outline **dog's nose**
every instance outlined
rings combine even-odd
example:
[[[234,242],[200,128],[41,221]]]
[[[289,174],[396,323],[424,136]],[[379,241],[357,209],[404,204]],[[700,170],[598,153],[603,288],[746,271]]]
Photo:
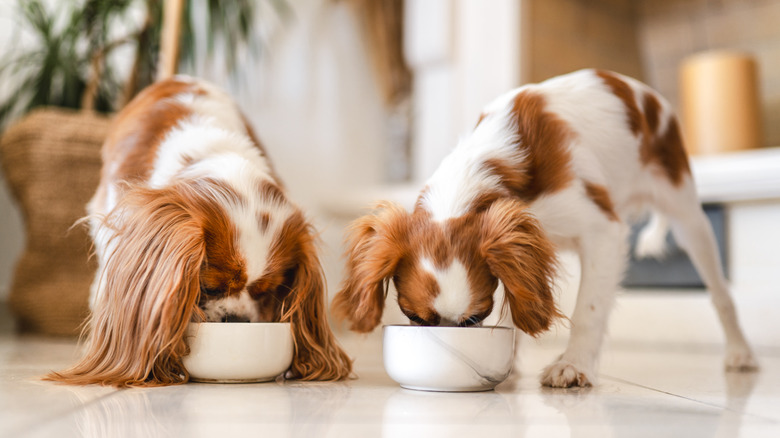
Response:
[[[227,314],[223,316],[221,322],[250,322],[248,317],[242,316],[235,314],[230,313],[232,314]]]

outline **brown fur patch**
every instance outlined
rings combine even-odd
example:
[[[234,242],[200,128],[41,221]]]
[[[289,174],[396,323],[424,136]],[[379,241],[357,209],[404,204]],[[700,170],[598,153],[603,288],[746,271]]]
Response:
[[[499,189],[497,190],[485,191],[478,194],[471,202],[468,209],[469,213],[475,212],[473,213],[481,212],[487,209],[497,200],[507,196],[511,193],[506,190]]]
[[[393,203],[385,202],[377,205],[375,212],[359,218],[351,223],[348,231],[346,273],[339,292],[334,297],[332,305],[335,316],[340,319],[345,319],[351,322],[350,329],[359,332],[370,332],[380,323],[385,303],[386,283],[395,276],[402,257],[408,252],[409,232],[416,223],[405,209]]]
[[[265,233],[267,230],[270,223],[271,217],[269,213],[267,212],[260,212],[258,213],[257,214],[257,221],[259,229],[261,233]]]
[[[661,109],[661,105],[656,96],[652,93],[645,93],[644,98],[643,111],[644,109],[644,115],[649,132],[653,134],[657,132],[660,120]]]
[[[428,191],[429,193],[430,189],[429,185],[426,185],[421,191],[417,198],[414,206],[414,210],[424,209],[423,203],[425,198],[428,196]]]
[[[487,163],[499,175],[506,186],[511,192],[527,202],[532,201],[542,194],[555,192],[564,188],[574,179],[570,167],[571,158],[566,146],[572,134],[566,123],[555,115],[545,110],[546,103],[543,95],[527,90],[519,93],[515,98],[512,111],[520,140],[518,146],[525,153],[526,158],[522,168],[517,168],[495,162]]]
[[[268,257],[268,261],[265,270],[259,279],[253,283],[251,292],[253,296],[273,290],[283,286],[285,296],[291,292],[292,284],[298,256],[300,255],[302,237],[295,233],[306,231],[303,215],[296,211],[291,217],[287,218],[282,228],[274,238]]]
[[[661,106],[657,97],[651,93],[644,93],[641,112],[637,102],[633,90],[627,83],[611,72],[599,70],[595,73],[603,79],[606,84],[612,91],[624,104],[626,108],[629,128],[636,137],[641,135],[640,158],[644,165],[655,164],[661,168],[668,179],[675,185],[681,184],[684,176],[690,172],[687,156],[683,147],[679,127],[675,118],[670,119],[666,132],[662,133],[657,132],[660,125]]]
[[[393,277],[398,295],[398,302],[403,312],[409,316],[415,315],[425,321],[426,325],[439,325],[440,317],[433,308],[433,303],[435,299],[441,292],[433,275],[422,267],[421,263],[423,258],[430,260],[435,267],[444,267],[451,263],[453,256],[445,231],[441,224],[432,222],[429,213],[422,208],[407,216],[408,220],[404,227],[406,235],[402,244],[402,250],[397,268]]]
[[[475,128],[486,118],[488,114],[484,113],[481,113],[475,126]]]
[[[209,178],[192,182],[178,184],[170,188],[182,196],[182,205],[202,231],[202,237],[206,252],[199,274],[200,288],[211,291],[211,294],[200,294],[200,304],[210,300],[240,293],[246,285],[247,279],[245,259],[236,245],[238,232],[222,205],[229,204],[239,204],[246,202],[240,194],[223,182]]]
[[[640,156],[642,163],[646,165],[653,164],[657,164],[663,171],[665,175],[675,186],[679,186],[682,182],[685,176],[690,174],[690,168],[687,156],[685,152],[679,127],[676,118],[670,118],[666,131],[661,135],[654,135],[647,141],[643,142],[643,146],[640,152]]]
[[[217,290],[226,296],[237,294],[241,292],[247,283],[246,262],[236,246],[237,238],[237,231],[234,226],[219,209],[211,208],[207,216],[202,217],[206,255],[200,276],[201,286],[206,289]]]
[[[526,166],[520,167],[510,162],[503,160],[494,158],[489,159],[482,163],[482,169],[492,175],[496,175],[500,178],[503,190],[499,190],[485,191],[479,194],[472,202],[469,210],[474,211],[481,211],[487,208],[498,199],[512,194],[516,195],[526,192],[530,181],[531,177],[526,171]]]
[[[471,294],[471,302],[464,315],[464,319],[474,316],[484,319],[493,309],[495,291],[498,286],[498,280],[491,270],[485,259],[480,253],[482,240],[484,236],[481,219],[484,213],[473,212],[460,217],[448,220],[445,225],[452,249],[455,258],[463,264],[467,272],[467,277]]]
[[[432,274],[423,269],[418,259],[411,257],[402,257],[394,276],[396,288],[399,292],[398,297],[398,303],[403,313],[413,321],[427,325],[438,325],[441,320],[440,316],[436,313],[433,307],[433,302],[440,292],[438,284]]]
[[[114,153],[124,155],[119,161],[121,165],[115,176],[117,180],[132,181],[148,178],[157,155],[157,149],[167,134],[184,119],[192,114],[191,110],[176,101],[161,101],[156,103],[135,119],[121,125],[119,129],[114,130],[109,140],[114,139],[114,135],[121,135],[114,145]]]
[[[103,163],[121,163],[119,170],[108,176],[108,169],[104,166],[102,183],[107,184],[106,177],[113,177],[112,181],[133,181],[146,178],[150,174],[159,145],[171,129],[192,113],[184,104],[178,102],[171,98],[186,93],[201,95],[207,92],[194,83],[169,79],[155,84],[145,89],[122,110],[114,121],[111,132],[102,149]]]
[[[627,122],[633,134],[637,137],[642,131],[642,127],[643,119],[635,98],[633,89],[625,82],[613,73],[602,70],[597,70],[596,73],[612,91],[625,105],[627,113]]]
[[[586,181],[584,181],[584,185],[587,197],[596,204],[607,217],[610,221],[618,221],[620,220],[615,211],[610,195],[606,188],[606,187]]]
[[[510,199],[501,199],[485,212],[482,223],[482,236],[479,254],[484,257],[491,271],[504,285],[506,302],[511,312],[514,324],[527,333],[534,336],[548,329],[554,320],[563,316],[557,308],[552,292],[553,279],[557,265],[554,246],[547,238],[541,226],[520,201]]]
[[[653,93],[647,92],[644,97],[644,109],[645,115],[643,127],[643,136],[640,151],[640,159],[643,165],[658,165],[662,170],[664,174],[674,185],[679,186],[686,174],[690,174],[688,159],[683,146],[679,127],[675,117],[671,115],[664,133],[659,133],[661,110],[661,105],[658,99]]]
[[[257,184],[257,189],[261,198],[264,200],[274,204],[281,205],[285,204],[287,201],[286,197],[281,187],[273,181],[267,180],[260,180]]]

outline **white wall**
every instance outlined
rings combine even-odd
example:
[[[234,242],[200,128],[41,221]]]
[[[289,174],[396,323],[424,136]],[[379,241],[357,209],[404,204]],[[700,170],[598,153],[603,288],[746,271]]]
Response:
[[[261,59],[241,66],[248,75],[246,83],[230,83],[219,59],[202,60],[192,73],[226,87],[248,116],[281,176],[297,201],[312,209],[326,202],[329,196],[352,186],[378,183],[386,176],[381,163],[386,145],[386,111],[381,102],[359,26],[347,2],[292,0],[293,16],[288,22],[272,24]],[[268,11],[260,11],[258,20],[268,20]]]
[[[483,106],[502,93],[523,84],[525,42],[521,33],[526,1],[498,0],[487,2],[476,0],[428,0],[407,2],[405,53],[414,74],[413,118],[413,179],[420,183],[431,175],[443,158],[456,145],[458,138],[474,127]]]

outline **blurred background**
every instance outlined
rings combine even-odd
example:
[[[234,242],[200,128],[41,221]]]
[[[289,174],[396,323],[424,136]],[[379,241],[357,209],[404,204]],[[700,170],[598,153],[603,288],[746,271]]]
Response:
[[[780,324],[774,316],[780,302],[777,270],[780,265],[780,154],[780,81],[780,0],[226,0],[184,0],[177,71],[209,79],[227,90],[245,111],[291,192],[322,231],[323,258],[332,296],[342,276],[342,239],[345,226],[378,199],[391,199],[408,206],[441,160],[475,124],[482,106],[507,89],[586,67],[614,70],[647,82],[665,96],[680,113],[702,200],[719,212],[721,247],[748,335],[756,344],[780,346]],[[103,132],[104,122],[157,73],[163,4],[160,0],[78,1],[32,0],[0,3],[0,128],[3,132],[0,202],[0,301],[11,301],[11,308],[33,313],[29,300],[13,298],[27,293],[18,262],[30,248],[31,223],[50,209],[25,198],[39,162],[29,140],[57,123],[38,118],[35,125],[26,124],[39,108],[72,108],[66,115],[82,121],[98,112],[81,131]],[[693,282],[662,285],[642,284],[623,295],[612,323],[613,337],[628,333],[676,340],[685,331],[692,341],[720,341],[720,329],[703,290]],[[94,156],[83,166],[72,160],[63,165],[78,177],[84,201],[68,201],[56,236],[66,234],[85,256],[89,247],[81,230],[66,230],[81,214],[97,180]],[[578,271],[569,254],[567,274],[560,284],[564,310],[571,309]],[[73,334],[73,328],[46,329],[44,324],[32,320],[16,324],[28,331]],[[67,176],[47,169],[53,187],[73,192]],[[38,260],[36,282],[59,262]],[[47,289],[47,298],[74,293],[60,283]],[[399,318],[391,305],[387,320]],[[12,324],[10,314],[4,315],[3,324]]]

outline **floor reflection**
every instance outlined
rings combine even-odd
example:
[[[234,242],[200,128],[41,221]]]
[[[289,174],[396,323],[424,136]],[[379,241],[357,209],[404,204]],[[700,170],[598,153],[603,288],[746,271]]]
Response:
[[[75,418],[78,435],[86,438],[111,437],[146,437],[153,438],[175,436],[181,433],[180,425],[168,420],[181,411],[176,403],[168,404],[156,409],[152,401],[153,391],[160,392],[155,389],[138,389],[117,391],[91,401],[86,397],[90,395],[89,388],[74,388],[72,392],[77,399],[82,399],[83,407],[76,414]]]
[[[515,437],[522,436],[522,429],[516,422],[507,422],[506,419],[514,417],[505,396],[494,391],[470,393],[456,393],[430,392],[398,389],[385,403],[382,421],[382,436],[386,438],[418,436],[431,437],[476,436],[487,426],[491,426],[491,437]]]
[[[559,429],[559,436],[567,436],[572,438],[589,437],[609,438],[615,436],[621,436],[614,433],[613,424],[610,420],[610,414],[604,404],[602,394],[614,391],[616,387],[602,383],[596,387],[578,388],[553,388],[541,387],[540,391],[542,402],[556,413],[566,418],[567,430]]]
[[[350,389],[347,385],[335,384],[279,382],[256,384],[189,384],[177,387],[121,390],[91,402],[83,399],[84,408],[78,412],[77,428],[81,437],[159,437],[180,436],[207,437],[256,435],[260,430],[264,435],[278,437],[312,437],[325,435],[332,422],[334,416],[349,397]]]
[[[760,377],[760,372],[739,373],[741,372],[724,372],[726,391],[726,405],[720,418],[716,432],[714,437],[732,437],[739,436],[741,429],[747,406]]]
[[[761,356],[763,368],[759,373],[723,373],[721,351],[699,350],[662,351],[623,347],[612,350],[606,357],[599,385],[588,389],[552,389],[540,387],[537,373],[560,351],[556,346],[528,344],[520,368],[494,391],[475,393],[436,393],[401,389],[382,369],[381,351],[371,338],[357,344],[356,380],[334,383],[283,381],[254,384],[192,384],[161,388],[122,390],[96,386],[72,387],[40,381],[37,377],[72,362],[76,345],[37,339],[0,337],[0,436],[83,437],[147,437],[190,436],[200,437],[257,436],[290,437],[370,437],[423,436],[530,437],[713,436],[779,437],[780,355],[774,350]]]

